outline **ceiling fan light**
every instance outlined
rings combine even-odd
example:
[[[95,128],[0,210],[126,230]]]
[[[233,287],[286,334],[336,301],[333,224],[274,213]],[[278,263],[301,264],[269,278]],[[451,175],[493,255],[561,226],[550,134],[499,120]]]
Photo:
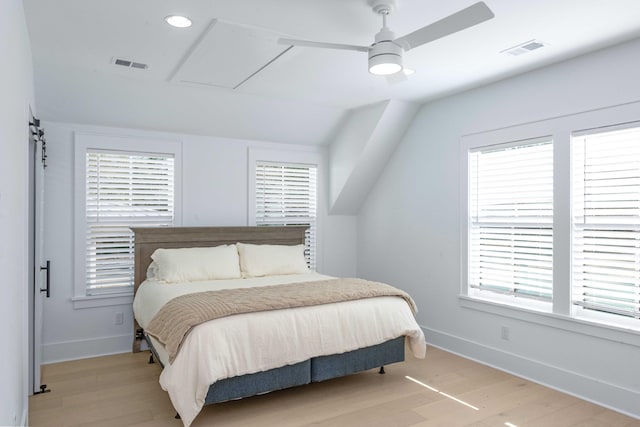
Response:
[[[376,75],[389,75],[394,74],[399,72],[403,69],[402,64],[402,59],[400,56],[392,54],[385,54],[383,55],[379,55],[369,58],[369,73]]]

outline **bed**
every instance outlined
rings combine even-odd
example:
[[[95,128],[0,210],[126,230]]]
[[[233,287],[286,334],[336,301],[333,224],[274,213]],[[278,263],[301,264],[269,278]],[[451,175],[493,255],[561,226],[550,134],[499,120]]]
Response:
[[[288,226],[284,227],[183,227],[135,228],[134,325],[133,352],[139,352],[142,340],[147,342],[153,355],[164,366],[159,383],[168,393],[185,426],[189,426],[204,405],[227,401],[343,376],[370,369],[384,366],[405,360],[405,339],[415,356],[423,358],[426,347],[423,333],[415,321],[408,301],[390,295],[358,300],[231,315],[208,321],[189,328],[179,346],[172,346],[169,339],[158,339],[156,329],[161,309],[181,298],[187,298],[210,289],[217,289],[216,295],[226,292],[247,296],[275,286],[282,288],[312,284],[314,289],[323,284],[339,285],[337,279],[311,272],[298,265],[291,271],[268,270],[272,264],[260,265],[271,259],[265,249],[291,252],[304,245],[306,227]],[[192,276],[173,282],[165,283],[153,275],[160,252],[201,251],[229,254],[233,246],[240,254],[241,277],[228,274],[214,280],[191,280]],[[174,319],[164,324],[179,324]]]

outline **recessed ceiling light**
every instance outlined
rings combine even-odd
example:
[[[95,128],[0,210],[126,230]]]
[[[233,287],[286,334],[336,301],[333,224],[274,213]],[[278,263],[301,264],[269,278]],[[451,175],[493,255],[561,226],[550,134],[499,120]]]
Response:
[[[174,27],[183,28],[184,28],[188,27],[192,25],[192,21],[187,17],[178,15],[172,15],[165,17],[165,21],[170,25]]]
[[[404,67],[403,70],[404,74],[407,76],[415,74],[415,70],[411,68]]]

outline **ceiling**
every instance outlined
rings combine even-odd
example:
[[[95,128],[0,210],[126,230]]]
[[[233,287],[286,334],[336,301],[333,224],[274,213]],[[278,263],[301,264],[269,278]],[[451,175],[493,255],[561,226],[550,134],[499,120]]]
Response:
[[[472,88],[640,36],[640,0],[484,0],[496,16],[492,20],[406,52],[403,63],[417,72],[404,81],[394,83],[368,73],[366,53],[295,46],[278,57],[286,47],[275,43],[280,36],[336,43],[370,45],[382,22],[364,0],[23,0],[30,35],[35,68],[36,112],[44,120],[146,129],[233,138],[304,144],[327,144],[350,109],[388,99],[423,102]],[[399,37],[469,6],[477,0],[400,0],[388,23]],[[163,18],[170,14],[183,14],[193,19],[193,26],[182,30],[168,26]],[[502,51],[534,39],[546,46],[516,57]],[[148,64],[148,69],[127,68],[112,63],[117,58]]]

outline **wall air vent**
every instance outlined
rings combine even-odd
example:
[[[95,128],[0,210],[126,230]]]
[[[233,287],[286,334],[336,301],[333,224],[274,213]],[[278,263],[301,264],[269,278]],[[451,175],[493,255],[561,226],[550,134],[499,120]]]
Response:
[[[505,50],[501,51],[501,53],[506,53],[513,56],[518,56],[523,54],[528,53],[541,48],[547,46],[547,44],[539,40],[533,39],[510,48]]]
[[[138,62],[117,58],[113,58],[112,61],[113,64],[129,68],[143,69],[147,69],[148,65],[144,63]]]

